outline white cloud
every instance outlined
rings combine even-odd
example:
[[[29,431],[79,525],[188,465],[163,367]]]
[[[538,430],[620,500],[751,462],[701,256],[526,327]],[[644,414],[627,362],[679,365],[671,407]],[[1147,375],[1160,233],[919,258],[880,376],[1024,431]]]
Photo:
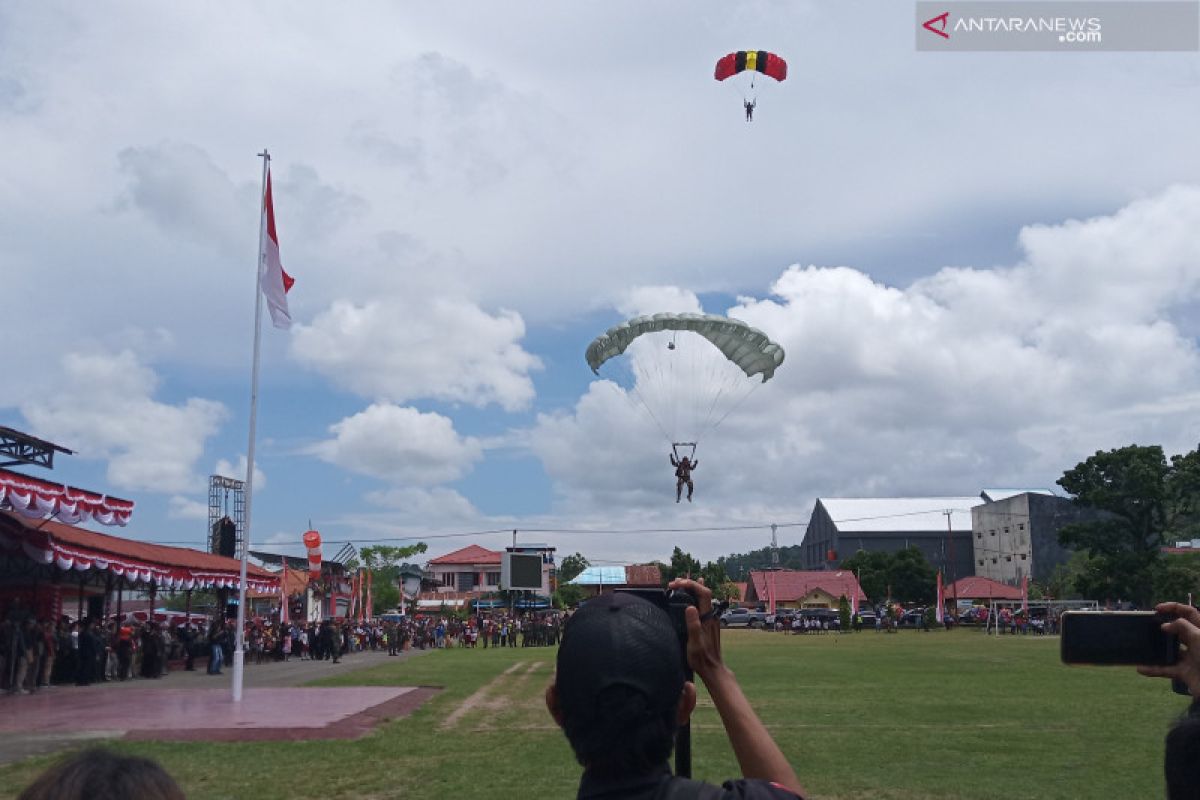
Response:
[[[760,328],[784,346],[788,356],[776,376],[701,444],[696,499],[736,515],[751,506],[798,509],[819,494],[971,494],[986,485],[1047,485],[1091,452],[1137,441],[1159,441],[1173,453],[1195,447],[1200,391],[1200,354],[1195,340],[1172,322],[1173,315],[1189,311],[1200,296],[1200,189],[1178,188],[1132,204],[1107,217],[1026,228],[1020,237],[1024,258],[1013,267],[997,269],[947,268],[906,288],[890,288],[851,268],[790,267],[774,284],[769,299],[745,298],[727,313]],[[663,441],[645,415],[637,415],[613,385],[597,382],[569,413],[541,416],[529,440],[555,484],[564,508],[647,507],[662,503]],[[684,386],[701,390],[702,377]]]
[[[245,219],[253,207],[254,193],[239,192],[229,177],[202,148],[188,143],[166,142],[158,145],[126,148],[116,155],[120,169],[127,180],[125,191],[118,201],[120,207],[136,208],[169,235],[179,235],[210,244],[225,253],[236,252],[236,246],[244,240],[249,229]]]
[[[329,427],[335,437],[312,446],[311,452],[323,460],[354,472],[398,483],[429,486],[456,480],[466,473],[482,455],[482,446],[476,438],[459,436],[449,418],[436,413],[424,413],[412,408],[381,404],[376,404]]]
[[[292,354],[296,359],[334,382],[368,398],[399,402],[420,398],[448,400],[481,407],[494,402],[510,412],[527,406],[535,393],[529,373],[540,368],[540,361],[519,345],[526,329],[520,315],[507,311],[490,314],[469,301],[440,297],[417,300],[380,299],[359,305],[346,301],[336,301],[309,324],[296,326],[292,341]]]
[[[34,434],[59,442],[87,458],[108,459],[107,478],[114,486],[126,490],[177,493],[196,489],[202,478],[195,473],[195,463],[202,454],[205,441],[215,433],[228,414],[222,404],[207,399],[190,398],[176,406],[154,400],[159,378],[130,350],[115,353],[71,353],[62,359],[62,373],[54,390],[20,407]]]
[[[247,473],[247,458],[246,454],[240,454],[236,464],[224,459],[219,459],[214,468],[213,474],[224,476],[244,481]],[[253,477],[253,490],[256,494],[266,488],[266,478],[256,458]]]
[[[410,486],[368,493],[365,498],[373,505],[396,512],[389,515],[389,519],[419,524],[435,519],[444,524],[478,519],[480,515],[470,501],[455,490],[444,487],[427,488]]]
[[[179,495],[169,497],[167,514],[169,519],[190,520],[208,520],[208,508],[207,504]]]
[[[699,313],[703,311],[700,301],[694,292],[673,286],[644,286],[631,289],[617,304],[618,311],[626,318],[663,312],[684,313]]]

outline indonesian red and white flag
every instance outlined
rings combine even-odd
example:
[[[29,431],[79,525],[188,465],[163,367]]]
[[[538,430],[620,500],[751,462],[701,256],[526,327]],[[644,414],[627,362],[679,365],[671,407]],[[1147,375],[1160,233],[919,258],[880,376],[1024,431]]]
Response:
[[[268,169],[263,209],[262,224],[264,228],[260,258],[260,280],[263,293],[266,299],[273,325],[277,328],[288,329],[291,325],[291,319],[288,307],[287,296],[295,281],[282,267],[273,206],[271,177]]]
[[[373,618],[373,572],[367,571],[367,578],[366,599],[364,607],[365,614],[368,619]]]
[[[286,589],[288,583],[287,578],[288,567],[285,562],[282,569],[280,580],[280,621],[281,625],[286,625],[289,623],[288,614],[288,606],[289,600]]]
[[[943,589],[942,574],[939,569],[936,578],[936,609],[935,618],[938,623],[943,623],[944,605],[944,594]]]

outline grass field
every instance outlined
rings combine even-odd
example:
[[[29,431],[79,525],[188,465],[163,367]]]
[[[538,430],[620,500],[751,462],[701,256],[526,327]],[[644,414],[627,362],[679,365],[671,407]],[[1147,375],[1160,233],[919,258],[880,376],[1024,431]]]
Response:
[[[1162,739],[1169,722],[1187,706],[1165,683],[1140,677],[1130,669],[1065,668],[1058,661],[1056,637],[985,637],[974,630],[952,632],[800,636],[736,630],[725,632],[725,656],[812,796],[829,800],[940,798],[1161,798]],[[116,743],[117,749],[158,759],[193,798],[543,798],[574,797],[579,771],[565,742],[543,708],[542,693],[551,676],[555,649],[441,651],[328,681],[327,685],[437,685],[446,690],[410,717],[388,723],[374,734],[356,741],[234,744]],[[713,707],[703,693],[693,725],[695,776],[715,781],[737,775],[737,768]],[[37,759],[0,769],[0,797],[12,797],[51,761]]]

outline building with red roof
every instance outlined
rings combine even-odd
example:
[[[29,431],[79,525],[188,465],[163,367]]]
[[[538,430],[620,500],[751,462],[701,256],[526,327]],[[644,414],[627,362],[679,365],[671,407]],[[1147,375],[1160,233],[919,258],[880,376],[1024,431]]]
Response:
[[[743,600],[744,605],[783,608],[838,608],[841,596],[845,596],[849,601],[852,611],[868,601],[854,573],[848,570],[828,570],[802,571],[786,570],[751,571]]]
[[[464,565],[500,566],[502,552],[489,550],[477,545],[471,545],[432,560],[428,562],[431,567],[451,565],[459,566]]]
[[[118,606],[123,590],[143,590],[153,595],[166,591],[190,592],[197,589],[236,589],[240,580],[240,561],[189,548],[153,544],[100,533],[52,520],[35,521],[12,511],[0,511],[0,616],[18,608],[32,611],[38,618],[56,618],[74,610],[76,617],[107,615],[115,610],[110,602],[115,592]],[[278,593],[279,577],[264,569],[251,565],[247,569],[247,591]]]
[[[499,591],[502,553],[476,545],[470,545],[429,561],[426,566],[427,576],[434,583],[436,593]]]
[[[983,576],[969,576],[956,581],[944,589],[944,598],[951,599],[978,601],[999,600],[1011,600],[1020,601],[1022,597],[1022,591],[1020,587],[1011,586]]]
[[[425,581],[433,584],[433,591],[423,591],[416,597],[418,607],[459,606],[468,605],[487,595],[500,592],[503,552],[490,550],[478,545],[470,545],[427,562]],[[509,549],[515,552],[542,555],[542,595],[548,598],[552,591],[555,572],[554,553],[555,548],[538,544],[525,544]]]

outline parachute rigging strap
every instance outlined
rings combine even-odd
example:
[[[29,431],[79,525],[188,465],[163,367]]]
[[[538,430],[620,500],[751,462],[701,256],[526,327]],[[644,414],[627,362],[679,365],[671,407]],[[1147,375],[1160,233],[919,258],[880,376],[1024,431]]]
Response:
[[[679,460],[679,456],[678,447],[690,447],[691,451],[688,457],[691,461],[695,461],[695,454],[697,446],[697,442],[672,442],[672,450],[676,460]]]

